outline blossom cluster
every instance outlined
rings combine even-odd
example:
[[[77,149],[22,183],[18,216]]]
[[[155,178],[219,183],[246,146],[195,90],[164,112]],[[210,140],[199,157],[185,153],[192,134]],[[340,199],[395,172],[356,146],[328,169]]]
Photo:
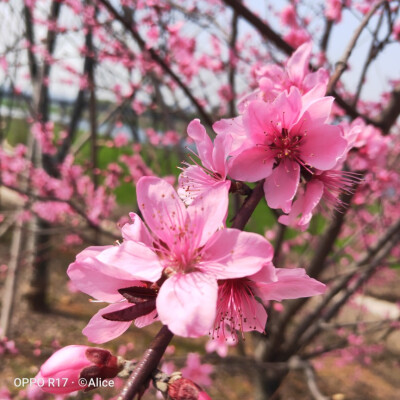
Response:
[[[271,64],[259,69],[258,88],[241,100],[238,106],[241,115],[231,119],[223,119],[214,123],[213,127],[217,135],[213,144],[208,137],[205,129],[198,120],[192,121],[188,128],[188,134],[195,142],[202,165],[190,165],[185,168],[179,179],[180,186],[179,193],[188,204],[211,187],[224,186],[228,192],[232,179],[247,182],[254,182],[264,179],[264,188],[265,198],[269,207],[275,209],[281,209],[283,213],[279,219],[280,223],[297,227],[302,230],[307,229],[314,210],[322,198],[336,206],[340,191],[351,191],[353,183],[357,180],[357,175],[342,171],[343,164],[349,151],[356,143],[355,133],[352,129],[345,131],[341,125],[334,125],[329,123],[334,98],[325,95],[328,82],[328,72],[321,68],[314,72],[309,69],[312,45],[308,42],[299,47],[286,63],[285,68]]]
[[[311,43],[305,43],[289,58],[284,66],[268,65],[258,70],[258,88],[240,101],[238,107],[240,115],[234,118],[220,120],[212,125],[217,137],[212,142],[200,120],[195,119],[188,126],[188,135],[194,142],[200,162],[185,165],[179,178],[178,191],[169,182],[153,175],[151,171],[132,175],[135,182],[139,213],[130,213],[130,221],[121,227],[122,240],[115,245],[90,247],[79,253],[68,269],[68,274],[75,288],[109,305],[95,313],[83,332],[92,343],[105,343],[123,334],[133,322],[138,328],[159,321],[173,333],[185,337],[198,337],[209,334],[216,344],[209,346],[222,351],[219,341],[234,342],[247,331],[266,332],[267,307],[270,302],[316,295],[325,292],[324,284],[308,276],[303,268],[276,268],[273,264],[273,248],[266,238],[260,235],[227,227],[229,192],[233,190],[235,181],[251,183],[262,181],[266,202],[270,208],[279,210],[279,223],[306,230],[321,198],[334,207],[340,207],[339,194],[343,191],[350,192],[359,176],[343,170],[345,161],[362,170],[381,151],[383,155],[388,144],[371,128],[365,129],[362,122],[333,124],[333,98],[326,95],[329,74],[323,69],[310,71]],[[126,165],[139,164],[136,158],[125,156]],[[354,157],[352,148],[361,149]]]
[[[238,107],[240,115],[234,118],[219,120],[213,126],[217,135],[213,142],[197,118],[188,125],[188,135],[195,143],[201,163],[187,164],[180,175],[178,192],[166,181],[154,176],[141,177],[136,184],[138,205],[144,221],[136,214],[130,213],[131,221],[122,227],[123,241],[114,246],[91,247],[81,252],[68,269],[68,274],[76,288],[98,300],[110,303],[93,317],[83,332],[92,342],[101,343],[114,339],[127,330],[132,322],[141,327],[159,320],[175,334],[187,337],[196,337],[209,334],[214,338],[234,338],[250,330],[264,331],[267,319],[266,306],[269,301],[310,296],[324,292],[325,285],[307,276],[302,268],[275,268],[272,262],[273,250],[267,239],[259,235],[227,227],[226,222],[232,181],[251,182],[262,181],[266,202],[270,208],[281,210],[278,222],[305,230],[308,226],[313,212],[321,199],[336,207],[340,206],[339,193],[351,190],[358,176],[341,170],[352,147],[363,147],[365,132],[357,121],[350,126],[330,124],[333,98],[325,95],[328,82],[328,73],[323,69],[310,71],[311,43],[305,43],[282,66],[266,65],[258,70],[258,88],[240,101]]]
[[[324,292],[325,285],[308,277],[303,269],[278,269],[272,265],[273,249],[269,242],[260,235],[225,227],[228,208],[228,198],[225,186],[219,186],[199,196],[187,208],[170,183],[156,177],[142,177],[137,184],[137,195],[139,207],[145,223],[134,213],[130,214],[132,222],[122,226],[123,242],[115,246],[90,247],[78,254],[76,261],[69,266],[68,273],[75,287],[97,299],[111,304],[98,312],[91,320],[83,332],[91,342],[101,343],[111,340],[125,332],[134,319],[136,326],[141,327],[160,319],[173,333],[186,337],[196,337],[208,334],[225,337],[252,330],[264,332],[267,316],[265,309],[256,298],[265,302],[313,295]]]

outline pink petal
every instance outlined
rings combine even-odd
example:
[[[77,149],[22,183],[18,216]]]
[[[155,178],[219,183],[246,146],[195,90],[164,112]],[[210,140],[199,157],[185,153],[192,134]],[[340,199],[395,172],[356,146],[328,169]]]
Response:
[[[160,289],[157,299],[157,309],[161,322],[166,325],[175,334],[185,337],[198,337],[208,334],[212,328],[216,313],[216,305],[218,289],[217,281],[209,276],[202,273],[195,272],[184,275],[180,274],[175,274],[164,282]]]
[[[262,101],[252,101],[249,105],[243,116],[243,124],[249,137],[254,144],[261,144],[265,143],[267,135],[274,132],[274,125],[270,122],[275,120],[276,118],[275,108],[268,104]]]
[[[183,172],[179,175],[178,181],[179,185],[177,192],[179,196],[186,205],[191,205],[195,198],[202,195],[208,191],[210,187],[216,183],[215,179],[210,175],[205,172],[204,169],[197,165],[190,165],[188,168],[184,168]]]
[[[290,211],[292,199],[294,198],[298,187],[300,176],[300,167],[297,163],[289,161],[281,161],[279,165],[273,171],[270,177],[265,180],[264,189],[265,197],[269,207],[276,209],[277,208],[281,208],[286,213]]]
[[[323,283],[311,278],[307,275],[305,270],[301,268],[291,269],[278,268],[276,269],[278,281],[271,283],[257,285],[257,295],[264,301],[274,300],[279,301],[286,299],[293,299],[303,297],[307,297],[324,293],[327,287]]]
[[[307,103],[311,103],[312,98],[313,99],[325,97],[327,85],[329,80],[329,74],[327,70],[321,68],[313,73],[308,74],[305,78],[303,82],[303,88],[308,92],[303,95],[302,101],[304,107]],[[307,95],[307,101],[304,100]]]
[[[256,273],[250,276],[249,279],[256,282],[262,282],[266,283],[273,282],[277,281],[276,273],[276,269],[272,263],[273,262],[265,262],[267,263],[263,264],[262,269]]]
[[[291,131],[295,133],[295,135],[299,128],[302,132],[311,130],[316,126],[326,123],[331,113],[331,111],[334,100],[332,96],[315,99],[307,104],[305,109],[298,123],[293,127]]]
[[[281,121],[281,125],[279,129],[283,128],[290,129],[292,126],[298,119],[300,115],[302,104],[301,95],[297,87],[292,86],[288,95],[286,91],[280,93],[270,106],[270,118],[275,124]],[[269,122],[270,126],[272,127],[270,120]]]
[[[99,300],[110,302],[114,302],[120,300],[122,296],[118,293],[118,289],[140,284],[140,283],[129,274],[113,266],[101,262],[95,258],[90,258],[90,257],[83,260],[77,261],[71,264],[68,269],[67,273],[76,288],[85,293]]]
[[[341,135],[341,126],[325,125],[318,125],[313,127],[307,132],[307,137],[301,148],[301,156],[302,160],[312,166],[321,170],[328,170],[333,168],[336,164],[338,160],[346,149],[347,145],[347,141]]]
[[[304,231],[308,228],[309,223],[312,217],[312,213],[314,209],[319,203],[323,194],[324,186],[322,182],[314,179],[307,184],[305,193],[301,196],[294,202],[291,210],[289,215],[283,215],[279,217],[279,222],[283,224],[297,227]],[[300,215],[301,215],[300,221],[295,222]]]
[[[123,226],[121,230],[122,231],[122,235],[125,240],[129,240],[137,242],[141,242],[148,246],[151,246],[153,242],[152,238],[147,228],[142,221],[138,215],[132,212],[129,215],[133,223],[128,223]]]
[[[263,236],[253,233],[245,232],[235,229],[224,229],[216,234],[216,236],[210,240],[210,244],[206,245],[202,262],[199,267],[203,264],[203,269],[212,274],[218,279],[229,279],[238,278],[255,274],[263,267],[263,264],[271,260],[273,256],[273,249],[271,245]]]
[[[242,150],[242,146],[246,146],[246,142],[248,138],[245,130],[243,124],[242,116],[238,116],[238,117],[230,119],[222,119],[214,123],[213,126],[214,131],[219,135],[231,135],[233,139],[232,146],[230,150],[230,156],[236,155],[238,151]]]
[[[274,159],[273,155],[268,148],[260,147],[252,147],[251,149],[245,150],[233,159],[229,170],[229,174],[233,179],[250,182],[255,182],[269,176],[272,172],[272,168],[274,163]]]
[[[313,210],[319,203],[323,194],[324,186],[322,182],[314,179],[309,182],[306,187],[305,196],[304,207],[302,213],[302,217],[299,222],[300,225],[305,225],[309,223],[311,219]]]
[[[125,322],[105,320],[102,315],[107,313],[116,311],[124,309],[132,306],[132,304],[128,302],[121,302],[119,303],[112,304],[100,310],[92,317],[87,326],[83,329],[82,333],[87,336],[88,340],[94,343],[104,343],[108,341],[112,340],[124,333],[128,329],[131,324],[131,321]]]
[[[265,328],[267,321],[267,313],[263,305],[259,303],[256,299],[252,298],[247,301],[242,302],[242,307],[240,311],[243,316],[243,320],[242,324],[244,333],[245,332],[251,331],[255,330],[262,333],[265,332]]]
[[[288,60],[286,67],[290,80],[300,86],[303,80],[309,69],[309,62],[311,54],[312,47],[312,43],[311,42],[305,43],[300,46],[291,56]]]
[[[185,226],[187,215],[186,208],[171,185],[160,178],[147,176],[140,179],[137,185],[137,192],[138,204],[145,221],[154,234],[155,234],[163,241],[168,244],[173,244],[177,231]]]
[[[133,279],[144,280],[154,282],[160,278],[163,268],[158,256],[155,252],[143,244],[141,243],[130,241],[129,240],[124,242],[120,246],[115,246],[102,252],[97,258],[97,259],[105,264],[109,265],[131,274]]]
[[[80,261],[85,259],[89,257],[95,258],[98,255],[103,251],[114,246],[109,245],[107,246],[91,246],[85,249],[79,253],[78,254],[76,257],[76,261]]]
[[[214,140],[214,146],[212,155],[213,165],[213,171],[219,173],[219,174],[223,180],[226,176],[227,170],[226,172],[227,159],[232,147],[233,139],[231,135],[228,135],[218,135]]]
[[[249,104],[254,101],[256,100],[260,100],[260,98],[262,94],[259,89],[256,90],[240,98],[237,104],[237,109],[240,114],[243,114],[246,110]],[[262,90],[264,90],[264,89],[261,85],[261,78],[260,80],[259,85]],[[262,78],[262,79],[266,79],[264,78]]]
[[[90,365],[89,360],[85,356],[86,347],[79,345],[70,345],[63,348],[59,351],[53,354],[40,368],[40,372],[43,377],[52,377],[56,374],[62,372],[68,373],[73,376],[78,371]],[[68,369],[65,364],[72,361],[73,364]]]
[[[199,157],[206,168],[212,169],[213,162],[212,157],[213,145],[210,138],[207,133],[203,125],[201,124],[199,119],[195,119],[189,123],[187,130],[188,135],[194,140],[196,145]]]
[[[134,322],[135,326],[139,328],[142,328],[151,324],[154,322],[159,321],[157,310],[155,310],[150,313],[141,317],[137,318],[136,319]]]
[[[195,199],[190,207],[188,207],[187,211],[190,217],[190,227],[195,245],[195,247],[202,247],[217,230],[223,227],[227,216],[229,199],[228,195],[230,186],[230,182],[221,182],[221,184],[210,187],[208,191]]]
[[[177,191],[178,195],[186,205],[191,205],[195,199],[208,193],[211,188],[217,188],[221,186],[230,188],[230,181],[220,180],[204,172],[204,169],[196,165],[190,165],[189,167],[185,168],[179,177],[179,187]]]

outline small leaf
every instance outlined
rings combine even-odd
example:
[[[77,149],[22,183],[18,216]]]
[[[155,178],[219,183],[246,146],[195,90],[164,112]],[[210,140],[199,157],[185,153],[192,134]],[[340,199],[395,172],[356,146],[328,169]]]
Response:
[[[137,318],[148,314],[153,311],[156,307],[156,303],[155,299],[142,302],[122,310],[112,312],[108,313],[102,315],[103,318],[107,320],[124,322],[131,321]]]
[[[156,297],[158,292],[154,289],[149,288],[145,287],[135,286],[136,287],[131,287],[119,289],[118,292],[127,299],[130,303],[134,303],[135,304],[143,302],[144,300],[148,300],[153,299]]]

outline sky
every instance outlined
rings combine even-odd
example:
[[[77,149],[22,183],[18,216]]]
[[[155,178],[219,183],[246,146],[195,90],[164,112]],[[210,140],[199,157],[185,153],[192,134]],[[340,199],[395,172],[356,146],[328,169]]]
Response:
[[[389,46],[372,65],[367,76],[367,83],[363,92],[363,97],[368,100],[375,100],[383,90],[390,90],[390,79],[400,78],[400,44],[396,43]],[[328,58],[332,66],[341,58],[350,39],[360,22],[356,13],[346,10],[340,23],[334,26],[328,49]],[[21,13],[15,12],[11,14],[7,3],[0,3],[0,17],[2,21],[0,25],[0,53],[12,45],[15,38],[21,35],[23,27]],[[357,43],[350,60],[351,68],[343,74],[342,79],[348,89],[354,89],[358,82],[362,66],[361,61],[365,59],[369,50],[371,34],[364,32]],[[56,56],[60,58],[67,57],[71,65],[79,70],[82,70],[82,62],[75,49],[83,44],[82,35],[78,34],[70,34],[67,40],[63,40],[63,45],[58,47]],[[281,29],[279,19],[271,13],[269,6],[273,5],[274,9],[280,9],[286,5],[288,1],[280,0],[271,1],[249,0],[245,3],[255,12],[271,21],[271,25],[278,33]],[[52,85],[52,95],[58,97],[73,98],[78,90],[77,85]],[[117,74],[112,71],[102,71],[101,81],[110,83],[116,79],[123,84],[126,77],[122,70]],[[315,19],[315,14],[321,7],[321,0],[304,0],[310,4],[313,11],[309,16],[313,24]],[[21,49],[7,56],[13,63],[16,59],[20,63],[26,63],[26,58],[23,53],[25,50]],[[22,76],[27,73],[26,67],[18,76],[16,84],[24,91],[29,87]],[[74,26],[74,16],[65,11],[61,20],[68,26]],[[242,20],[239,26],[239,31],[242,35],[253,29],[248,23]],[[52,77],[61,78],[71,78],[55,68]],[[4,75],[0,67],[0,84],[6,85]],[[15,7],[21,4],[21,0],[12,1]],[[371,28],[377,23],[377,17],[371,21]],[[260,38],[258,44],[263,45]],[[204,43],[204,47],[208,47],[208,43]],[[44,32],[38,32],[40,36]],[[221,21],[222,24],[227,21]]]

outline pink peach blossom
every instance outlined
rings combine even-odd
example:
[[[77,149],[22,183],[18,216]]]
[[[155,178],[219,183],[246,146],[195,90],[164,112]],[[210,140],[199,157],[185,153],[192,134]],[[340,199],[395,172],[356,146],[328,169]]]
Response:
[[[157,290],[156,309],[158,317],[173,333],[188,337],[197,337],[208,333],[215,319],[218,288],[217,280],[239,278],[253,274],[261,268],[266,259],[272,259],[272,247],[261,235],[223,228],[228,206],[228,198],[224,188],[218,187],[199,197],[187,209],[174,190],[167,182],[155,177],[142,177],[137,185],[137,198],[142,215],[152,233],[147,228],[138,217],[132,214],[133,224],[123,226],[122,231],[124,242],[118,246],[109,246],[89,248],[78,255],[76,262],[69,267],[68,274],[78,288],[100,300],[115,302],[95,315],[83,332],[93,341],[100,343],[118,336],[128,328],[131,321],[102,320],[105,313],[120,311],[134,306],[122,300],[119,289],[146,285],[142,282],[163,282],[154,286]],[[156,315],[142,314],[142,324],[151,323]]]
[[[218,337],[233,337],[236,341],[238,332],[243,336],[244,332],[255,330],[260,332],[264,332],[267,320],[267,313],[264,306],[255,298],[257,297],[266,305],[270,300],[281,301],[284,299],[293,299],[303,297],[307,297],[324,293],[325,289],[325,285],[318,281],[307,276],[305,270],[300,268],[291,269],[275,268],[271,262],[267,260],[264,264],[262,269],[254,275],[237,279],[229,279],[219,281],[219,286],[217,316],[215,320],[214,329],[214,334]]]
[[[213,188],[221,187],[222,190],[226,191],[227,196],[230,186],[230,181],[226,180],[228,169],[228,156],[231,150],[233,140],[230,135],[218,135],[213,143],[199,119],[194,119],[189,125],[187,131],[189,136],[196,144],[199,158],[203,166],[187,164],[187,167],[182,169],[182,172],[179,178],[179,186],[178,193],[181,198],[186,204],[190,204],[195,198],[200,196]]]
[[[233,158],[230,174],[234,179],[253,182],[266,178],[264,185],[265,196],[268,204],[271,208],[280,208],[285,212],[289,212],[298,187],[302,171],[312,174],[312,168],[323,170],[331,169],[344,152],[347,146],[347,142],[342,136],[341,127],[326,124],[332,106],[333,98],[329,97],[320,98],[303,107],[300,92],[296,87],[292,87],[288,95],[285,91],[280,95],[269,105],[260,101],[254,101],[250,103],[243,116],[243,123],[248,135],[249,147]]]
[[[292,87],[296,87],[302,95],[302,102],[304,107],[312,101],[325,95],[329,77],[328,73],[325,69],[321,68],[314,72],[310,72],[309,65],[311,56],[312,46],[311,41],[301,45],[288,59],[284,68],[280,67],[275,64],[269,64],[262,67],[257,70],[259,88],[250,94],[245,96],[239,101],[238,108],[240,113],[244,113],[251,101],[258,100],[271,102],[284,91],[289,92]]]

